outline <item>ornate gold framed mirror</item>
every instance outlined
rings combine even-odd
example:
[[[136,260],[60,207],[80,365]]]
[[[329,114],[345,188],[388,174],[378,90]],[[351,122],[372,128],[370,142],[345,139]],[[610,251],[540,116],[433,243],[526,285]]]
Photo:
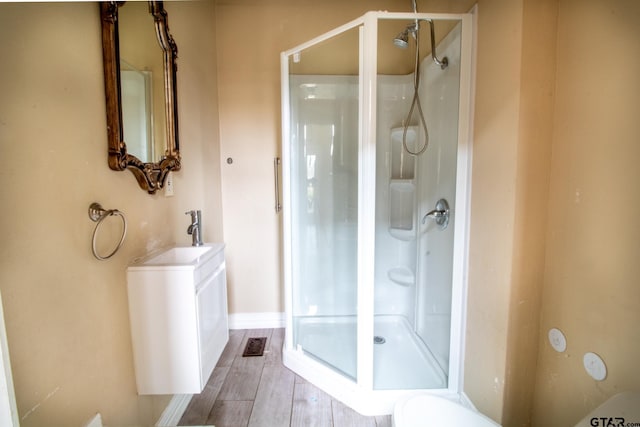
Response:
[[[141,188],[152,194],[163,187],[169,172],[179,170],[181,166],[179,147],[176,80],[177,70],[177,46],[169,31],[166,12],[161,1],[137,2],[122,2],[111,1],[100,3],[105,82],[108,144],[108,162],[110,169],[118,171],[131,170]]]

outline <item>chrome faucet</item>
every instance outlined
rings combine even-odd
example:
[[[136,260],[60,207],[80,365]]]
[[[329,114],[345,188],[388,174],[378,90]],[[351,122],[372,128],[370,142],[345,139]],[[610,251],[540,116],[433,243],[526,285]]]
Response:
[[[184,213],[187,215],[191,215],[191,223],[187,229],[187,233],[192,236],[192,246],[200,246],[203,244],[202,239],[202,231],[201,210],[191,210]]]

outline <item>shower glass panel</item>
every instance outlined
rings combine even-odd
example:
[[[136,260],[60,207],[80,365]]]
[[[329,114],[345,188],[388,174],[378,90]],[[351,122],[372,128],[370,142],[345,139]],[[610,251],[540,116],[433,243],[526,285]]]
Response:
[[[290,145],[289,150],[291,246],[292,302],[294,347],[316,360],[331,367],[350,379],[356,380],[357,335],[358,154],[359,56],[359,30],[352,28],[329,39],[305,49],[289,58]]]
[[[447,58],[447,65],[443,70],[432,58],[429,21],[419,21],[419,31],[409,34],[407,46],[402,49],[393,43],[394,37],[406,28],[415,28],[415,20],[380,20],[378,27],[376,157],[376,211],[374,307],[374,388],[387,390],[410,389],[442,389],[448,386],[452,291],[452,268],[455,213],[460,73],[461,24],[459,20],[434,20],[436,54],[438,59]],[[437,201],[443,198],[450,204],[449,224],[443,230],[432,217],[423,217],[435,208]],[[416,79],[416,46],[419,46],[418,75]]]

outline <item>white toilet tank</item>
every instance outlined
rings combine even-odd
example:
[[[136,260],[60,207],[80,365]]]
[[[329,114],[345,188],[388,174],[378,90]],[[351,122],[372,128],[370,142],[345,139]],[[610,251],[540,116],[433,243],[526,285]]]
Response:
[[[393,423],[394,427],[423,427],[427,425],[454,427],[499,427],[499,424],[482,414],[453,401],[442,397],[425,393],[406,398],[398,402],[395,406],[393,416]]]

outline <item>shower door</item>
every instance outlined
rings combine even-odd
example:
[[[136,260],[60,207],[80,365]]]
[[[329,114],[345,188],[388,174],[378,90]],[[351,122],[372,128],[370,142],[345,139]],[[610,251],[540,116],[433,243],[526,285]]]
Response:
[[[358,162],[358,71],[358,29],[351,29],[322,43],[303,50],[289,61],[290,145],[283,164],[290,176],[289,201],[291,258],[293,330],[293,347],[351,379],[356,380],[357,308]]]

